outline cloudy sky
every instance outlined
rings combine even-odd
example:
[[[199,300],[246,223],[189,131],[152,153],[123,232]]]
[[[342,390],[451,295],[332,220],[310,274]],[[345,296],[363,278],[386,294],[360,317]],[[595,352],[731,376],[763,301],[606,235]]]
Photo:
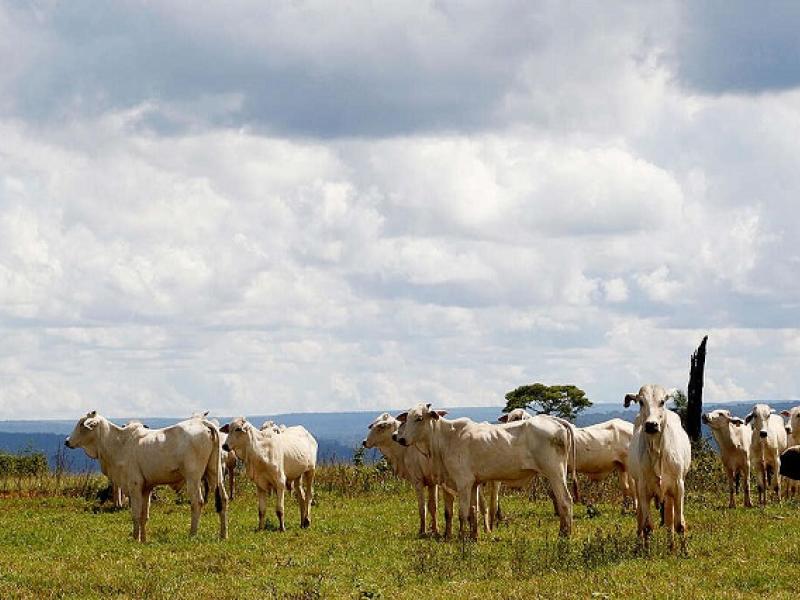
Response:
[[[0,0],[0,418],[70,418],[93,407],[115,416],[181,416],[201,408],[224,414],[401,407],[423,400],[442,406],[499,405],[506,390],[535,381],[578,384],[596,402],[617,402],[646,382],[686,388],[689,353],[708,332],[707,400],[798,398],[800,394],[800,9],[798,3],[674,2],[314,2],[117,2]]]

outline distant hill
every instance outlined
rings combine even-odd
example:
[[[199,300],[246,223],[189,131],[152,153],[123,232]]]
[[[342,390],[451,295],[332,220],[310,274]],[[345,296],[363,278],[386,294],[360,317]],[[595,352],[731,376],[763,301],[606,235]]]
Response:
[[[288,425],[304,425],[319,442],[319,460],[327,462],[348,462],[366,434],[369,423],[384,410],[330,413],[291,413],[248,416],[248,420],[258,425],[268,419]],[[0,421],[0,449],[15,452],[26,450],[43,451],[53,466],[56,453],[63,447],[64,438],[73,430],[76,420],[25,420],[21,421]],[[621,404],[596,404],[582,413],[576,421],[580,427],[615,418],[632,421],[637,413],[634,408],[624,409]],[[468,417],[474,420],[494,422],[502,411],[502,407],[447,408],[450,417]],[[66,455],[69,468],[74,471],[97,470],[97,463],[78,450],[67,450]],[[703,410],[724,408],[739,416],[745,415],[755,402],[740,402],[707,404]],[[153,428],[165,427],[182,419],[176,418],[141,418],[142,422]],[[773,401],[765,402],[778,411],[797,405],[800,401]],[[216,417],[222,423],[229,421],[231,417]],[[122,425],[130,419],[111,419]],[[395,409],[386,411],[392,414],[398,414],[403,411]],[[372,453],[366,458],[373,459],[377,456]]]

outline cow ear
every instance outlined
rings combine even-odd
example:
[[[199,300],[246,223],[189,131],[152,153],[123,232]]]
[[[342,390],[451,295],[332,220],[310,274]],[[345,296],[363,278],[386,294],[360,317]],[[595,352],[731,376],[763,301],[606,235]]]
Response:
[[[748,424],[752,421],[754,417],[752,412],[745,416],[745,423]]]
[[[210,411],[208,410],[202,413],[203,418],[204,417],[207,417],[209,415]]]
[[[430,413],[432,417],[436,420],[447,415],[449,411],[443,410],[435,410]]]
[[[789,417],[790,416],[790,412],[787,410],[782,410],[781,413],[781,415],[785,417]]]
[[[402,423],[405,423],[407,419],[409,413],[405,412],[403,413],[402,413],[396,417],[396,420]]]
[[[745,425],[745,421],[740,418],[736,417],[729,417],[729,422],[737,426]]]
[[[639,396],[636,394],[626,394],[624,402],[624,407],[627,408],[629,407],[631,403],[638,403],[639,401]]]
[[[93,410],[88,413],[87,412],[87,417],[92,418],[96,417],[97,413],[97,411],[95,410]]]
[[[230,430],[230,424],[228,423],[227,422],[224,426],[220,427],[219,431],[224,433],[228,434]]]
[[[508,420],[508,414],[503,414],[498,418],[498,422],[502,423],[506,423]]]

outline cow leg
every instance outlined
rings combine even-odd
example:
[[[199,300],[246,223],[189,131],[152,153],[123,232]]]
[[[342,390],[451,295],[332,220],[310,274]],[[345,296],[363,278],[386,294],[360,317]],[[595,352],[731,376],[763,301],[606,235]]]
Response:
[[[489,506],[486,501],[484,489],[485,485],[491,485],[491,483],[487,484],[483,484],[478,486],[476,491],[477,499],[478,512],[483,529],[487,534],[491,531],[489,511]],[[489,489],[491,495],[491,486]]]
[[[747,462],[742,468],[743,487],[744,497],[744,506],[748,508],[752,507],[751,495],[750,474],[750,466]]]
[[[452,521],[454,510],[454,504],[455,498],[451,493],[443,488],[444,500],[445,506],[444,510],[445,518],[445,530],[444,535],[445,539],[449,539],[452,535]]]
[[[566,481],[566,468],[562,467],[556,469],[552,469],[547,472],[543,473],[548,480],[554,501],[555,507],[560,520],[559,536],[569,537],[571,534],[573,515],[573,502]]]
[[[457,490],[459,505],[459,532],[462,539],[466,534],[466,527],[471,526],[472,506],[473,502],[472,498],[473,482],[469,482],[461,485]]]
[[[478,539],[478,518],[480,513],[481,518],[486,522],[486,516],[485,503],[482,497],[480,485],[476,482],[473,483],[470,490],[470,511],[469,515],[470,533],[471,539],[476,540]]]
[[[300,516],[300,522],[302,526],[305,516],[305,500],[303,487],[301,484],[301,476],[292,481],[292,487],[294,491],[298,504]]]
[[[265,527],[266,511],[268,500],[268,490],[257,486],[258,510],[258,518],[257,531],[262,531]]]
[[[686,530],[686,523],[684,513],[684,502],[685,484],[682,478],[675,483],[674,508],[674,525],[677,532],[681,538],[681,545],[684,550],[686,546],[685,534]]]
[[[117,485],[116,483],[112,482],[112,486],[113,504],[115,508],[119,509],[123,508],[123,494],[121,486]]]
[[[418,536],[423,537],[426,532],[426,511],[425,488],[424,484],[420,481],[414,482],[414,487],[418,508],[418,519],[419,523],[418,532]]]
[[[310,515],[313,498],[313,483],[315,476],[315,469],[308,469],[302,476],[302,484],[304,488],[304,492],[305,514],[301,526],[302,528],[306,528],[310,527],[311,521]]]
[[[276,493],[276,514],[279,525],[279,531],[283,532],[286,530],[284,518],[284,500],[286,487],[285,482],[279,481],[275,487]]]
[[[146,528],[149,517],[149,513],[152,494],[152,489],[142,489],[142,499],[140,511],[140,540],[143,544],[147,541]]]
[[[499,514],[499,490],[501,486],[500,482],[495,481],[488,484],[489,488],[489,531],[494,530],[496,524],[499,519],[498,512]]]
[[[632,487],[631,480],[624,466],[625,465],[618,465],[617,470],[620,490],[622,495],[622,512],[624,513],[632,498],[635,510],[635,493]]]
[[[650,503],[651,497],[646,488],[644,482],[637,482],[637,535],[647,544],[652,527],[650,512]]]
[[[773,459],[774,471],[773,475],[774,483],[774,490],[776,494],[776,499],[778,504],[782,503],[781,502],[781,489],[780,460],[780,454],[776,451],[773,455]]]
[[[191,481],[187,480],[187,492],[189,493],[191,506],[191,519],[190,536],[194,536],[197,534],[203,503],[203,493],[201,481]]]
[[[229,500],[234,500],[235,484],[235,468],[230,468],[229,466],[228,470],[229,488]]]
[[[674,547],[674,528],[675,524],[674,501],[673,497],[670,495],[666,495],[663,502],[665,522],[664,524],[667,531],[668,546],[671,551]]]
[[[129,491],[130,501],[130,508],[133,524],[133,529],[132,536],[135,541],[141,541],[141,514],[142,496],[141,489],[132,487]]]
[[[437,520],[438,500],[438,485],[427,485],[428,503],[428,510],[430,521],[430,531],[434,536],[438,536],[438,524]]]

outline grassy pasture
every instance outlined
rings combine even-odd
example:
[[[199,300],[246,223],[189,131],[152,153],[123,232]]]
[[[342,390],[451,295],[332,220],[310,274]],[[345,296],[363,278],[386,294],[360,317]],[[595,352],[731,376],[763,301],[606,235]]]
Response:
[[[614,483],[585,485],[584,492],[595,500],[591,518],[584,505],[576,505],[574,537],[565,543],[556,539],[557,521],[539,486],[532,501],[525,493],[504,494],[503,503],[508,520],[476,543],[416,538],[416,507],[410,487],[371,467],[326,467],[321,470],[311,530],[300,530],[296,501],[287,499],[287,532],[255,531],[256,502],[253,490],[241,477],[243,492],[230,505],[230,540],[216,540],[217,520],[211,506],[204,513],[198,538],[188,539],[189,506],[163,490],[151,509],[150,542],[140,546],[129,539],[131,527],[128,511],[114,512],[99,506],[92,496],[100,478],[65,487],[57,494],[49,486],[7,490],[0,499],[0,598],[297,598],[522,598],[749,597],[767,594],[771,598],[796,597],[800,549],[795,532],[800,529],[800,504],[792,500],[763,509],[729,509],[718,469],[711,460],[700,463],[689,483],[687,514],[689,528],[687,553],[668,551],[662,532],[657,532],[648,556],[636,545],[634,515],[621,513],[615,498]]]

